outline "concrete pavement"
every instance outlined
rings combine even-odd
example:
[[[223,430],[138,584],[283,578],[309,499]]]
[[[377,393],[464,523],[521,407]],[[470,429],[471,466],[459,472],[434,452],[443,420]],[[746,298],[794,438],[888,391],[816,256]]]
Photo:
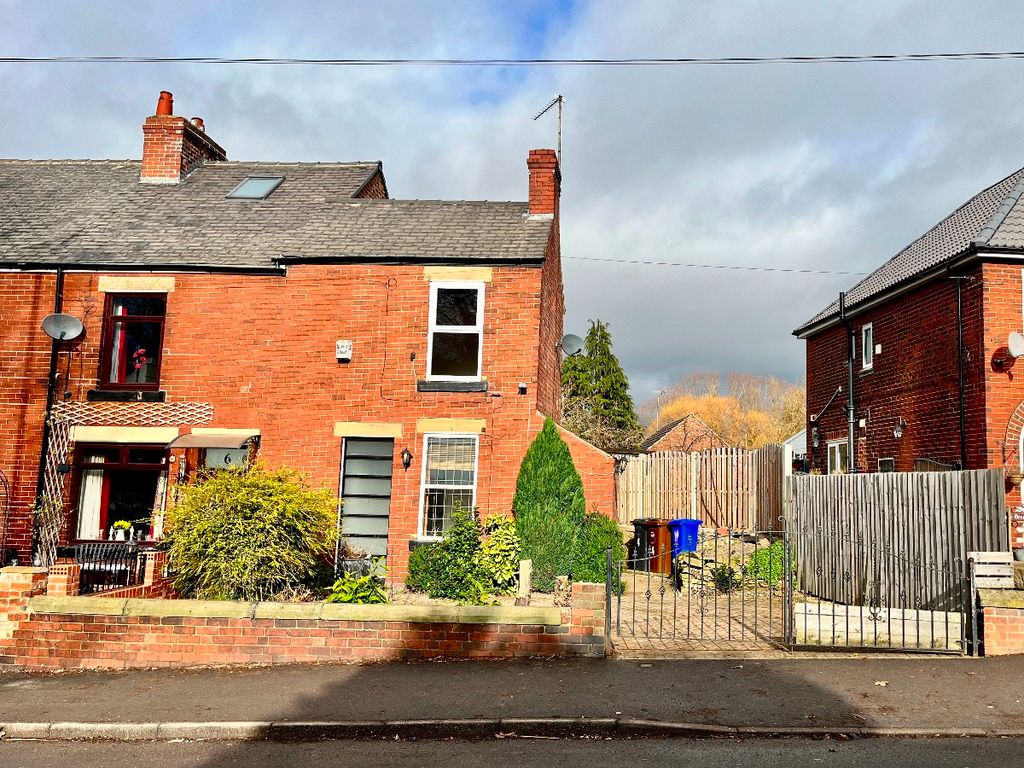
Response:
[[[550,660],[323,666],[39,674],[0,673],[0,723],[146,723],[274,723],[458,719],[489,722],[520,718],[586,719],[597,722],[640,721],[733,727],[883,732],[891,728],[940,733],[1016,733],[1024,731],[1024,658],[881,658],[825,659],[803,657],[766,660],[703,660],[635,662],[610,660]]]

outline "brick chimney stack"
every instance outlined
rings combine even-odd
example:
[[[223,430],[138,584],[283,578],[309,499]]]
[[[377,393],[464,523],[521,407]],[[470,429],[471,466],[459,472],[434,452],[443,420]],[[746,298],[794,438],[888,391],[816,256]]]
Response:
[[[527,162],[529,173],[529,215],[557,215],[559,206],[561,176],[556,153],[554,149],[536,149],[530,150]]]
[[[204,160],[226,160],[226,151],[206,134],[202,119],[193,117],[192,121],[173,114],[173,97],[170,92],[162,91],[157,105],[156,114],[147,118],[143,126],[144,139],[140,182],[158,184],[177,184]]]

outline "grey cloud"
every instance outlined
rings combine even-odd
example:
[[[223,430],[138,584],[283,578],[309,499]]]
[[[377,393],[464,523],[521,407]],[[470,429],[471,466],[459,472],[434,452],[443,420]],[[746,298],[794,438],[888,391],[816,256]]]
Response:
[[[529,119],[557,92],[566,95],[563,255],[870,270],[982,187],[1023,165],[1024,111],[1017,61],[944,64],[492,70],[209,67],[0,67],[0,154],[16,156],[138,156],[141,123],[162,87],[172,89],[183,112],[204,115],[212,133],[236,159],[383,159],[392,193],[407,197],[523,199],[526,193],[525,156],[529,147],[554,145],[554,121]],[[0,28],[0,48],[24,54],[142,52],[283,55],[447,56],[510,55],[521,51],[529,33],[517,20],[518,5],[449,3],[305,4],[182,3],[162,14],[135,4],[0,4],[8,23]],[[638,399],[694,369],[750,370],[799,379],[803,374],[803,345],[789,333],[856,278],[725,272],[604,264],[566,259],[567,330],[583,332],[590,317],[607,320]],[[575,4],[566,24],[535,43],[545,55],[767,55],[1017,48],[1024,8],[1003,2],[867,2],[844,4],[801,1],[713,3],[636,0]]]

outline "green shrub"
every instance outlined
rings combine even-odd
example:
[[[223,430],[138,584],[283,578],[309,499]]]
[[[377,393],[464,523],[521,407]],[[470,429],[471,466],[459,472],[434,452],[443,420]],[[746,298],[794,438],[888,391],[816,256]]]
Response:
[[[428,592],[428,586],[433,580],[433,556],[436,544],[424,544],[417,547],[411,551],[408,564],[408,575],[406,579],[406,587],[412,591],[419,592]]]
[[[344,572],[334,583],[326,598],[326,602],[339,603],[374,604],[383,604],[389,602],[388,593],[383,580],[385,572],[381,557],[373,560],[369,571],[360,575]]]
[[[744,571],[754,578],[775,585],[780,583],[785,565],[785,543],[781,540],[777,540],[767,547],[759,547],[747,560],[744,566]]]
[[[742,578],[732,566],[727,564],[721,564],[714,567],[710,571],[714,585],[719,592],[726,593],[730,592],[739,587],[742,583]]]
[[[571,577],[577,581],[604,583],[607,575],[607,549],[612,549],[613,565],[617,566],[624,562],[627,554],[622,533],[617,523],[604,515],[593,511],[585,516],[577,541],[576,555]]]
[[[576,539],[585,515],[585,503],[582,483],[573,463],[568,447],[559,434],[557,427],[551,419],[546,419],[543,428],[527,450],[520,468],[513,504],[517,530],[521,542],[523,558],[533,560],[533,587],[539,591],[553,592],[556,577],[571,574],[576,550]]]
[[[414,564],[410,558],[410,575],[406,583],[411,588],[417,588],[433,598],[445,598],[468,604],[483,604],[488,601],[487,579],[478,566],[477,558],[481,545],[481,532],[479,524],[471,512],[456,506],[452,511],[450,525],[442,541],[428,548],[421,548],[427,551],[417,558],[415,564],[417,571],[413,571]]]
[[[244,472],[236,469],[220,470],[204,477],[195,485],[185,488],[179,503],[167,515],[169,555],[175,570],[175,587],[184,597],[259,601],[311,581],[322,559],[332,551],[336,533],[337,500],[328,490],[312,490],[297,472],[287,469],[270,470],[257,466]]]
[[[497,594],[509,594],[515,591],[518,578],[521,545],[516,529],[515,520],[509,515],[492,515],[482,526],[485,536],[475,557],[475,565],[479,569],[481,577],[488,583],[490,589]]]

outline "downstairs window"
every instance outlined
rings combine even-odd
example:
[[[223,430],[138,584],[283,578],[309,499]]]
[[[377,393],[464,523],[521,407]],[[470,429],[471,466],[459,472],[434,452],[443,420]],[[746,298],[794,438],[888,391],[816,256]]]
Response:
[[[427,435],[425,439],[424,464],[421,503],[421,532],[424,537],[441,537],[450,525],[452,512],[457,504],[466,510],[472,511],[475,506],[475,497],[478,441],[476,436]]]
[[[154,511],[162,511],[167,485],[167,450],[161,446],[135,446],[100,444],[78,446],[76,463],[78,491],[78,505],[75,538],[80,541],[91,541],[117,539],[134,540],[154,539]]]

